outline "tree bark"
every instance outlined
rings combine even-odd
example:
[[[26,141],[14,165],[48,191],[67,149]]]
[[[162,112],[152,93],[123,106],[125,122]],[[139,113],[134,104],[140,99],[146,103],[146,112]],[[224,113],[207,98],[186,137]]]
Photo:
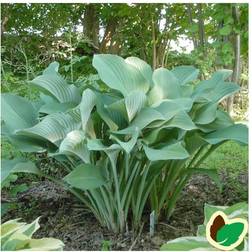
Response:
[[[192,26],[193,25],[193,21],[192,14],[191,4],[186,4],[186,7],[189,20],[189,24]],[[193,37],[195,36],[193,35],[192,34],[192,39],[194,47],[195,50],[198,46],[197,39]]]
[[[238,83],[240,78],[240,68],[241,62],[240,58],[241,54],[240,50],[241,46],[240,34],[239,32],[235,34],[234,49],[235,57],[233,69],[232,81],[236,83]],[[239,10],[237,6],[238,5],[236,5],[232,7],[232,14],[234,19],[234,23],[235,25],[239,24]],[[227,100],[227,111],[231,116],[233,113],[233,106],[234,96],[230,96]]]
[[[6,16],[5,15],[2,19],[1,24],[1,36],[3,36],[3,33],[6,31],[5,26],[8,21],[9,18]]]
[[[205,42],[205,38],[204,23],[203,15],[202,10],[202,5],[200,2],[198,5],[199,19],[198,23],[199,27],[199,41],[200,45],[204,51]]]
[[[99,43],[99,19],[96,7],[96,5],[92,4],[87,4],[86,7],[84,15],[83,26],[83,31],[85,35],[95,47],[98,47]]]
[[[113,43],[112,41],[116,31],[118,24],[118,20],[114,19],[110,19],[107,24],[104,35],[99,47],[99,51],[102,53],[104,53],[108,51],[111,51],[113,46],[112,43]]]
[[[155,24],[153,16],[152,19],[152,34],[153,50],[153,62],[152,67],[153,65],[153,70],[157,68],[157,52],[156,41],[156,37]]]

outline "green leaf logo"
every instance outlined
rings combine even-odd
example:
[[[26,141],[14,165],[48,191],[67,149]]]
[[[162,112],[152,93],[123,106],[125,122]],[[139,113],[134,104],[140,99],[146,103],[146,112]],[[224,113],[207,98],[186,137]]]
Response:
[[[211,217],[209,221],[206,226],[206,237],[210,244],[219,249],[222,250],[228,251],[233,249],[240,245],[243,241],[248,231],[248,224],[246,220],[241,218],[239,218],[229,219],[226,215],[226,214],[221,211],[216,211]]]

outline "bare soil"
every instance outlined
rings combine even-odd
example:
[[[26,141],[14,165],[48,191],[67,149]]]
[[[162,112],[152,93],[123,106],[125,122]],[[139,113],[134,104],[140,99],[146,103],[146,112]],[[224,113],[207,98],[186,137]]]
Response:
[[[223,185],[223,189],[221,193],[216,185],[207,176],[194,176],[187,184],[173,214],[172,218],[168,221],[164,220],[157,224],[154,236],[149,237],[148,215],[145,216],[146,221],[141,233],[128,232],[127,234],[113,234],[99,224],[90,212],[86,209],[78,202],[73,199],[67,192],[48,181],[42,181],[37,183],[24,193],[18,195],[19,208],[10,211],[2,218],[2,222],[14,218],[21,218],[28,222],[30,222],[41,215],[40,223],[41,227],[34,236],[38,238],[45,237],[52,237],[60,239],[66,244],[64,250],[101,250],[105,242],[109,240],[109,249],[114,250],[159,250],[161,245],[167,241],[182,236],[196,235],[197,226],[203,223],[203,213],[204,203],[219,205],[230,205],[238,202],[247,200],[243,193],[241,196],[238,191],[234,190],[228,185],[228,174],[221,174]],[[248,190],[247,174],[240,174],[237,181],[244,190]]]

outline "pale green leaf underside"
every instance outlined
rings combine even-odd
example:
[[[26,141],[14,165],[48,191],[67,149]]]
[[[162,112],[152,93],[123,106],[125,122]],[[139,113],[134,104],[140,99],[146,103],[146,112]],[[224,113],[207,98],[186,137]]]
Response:
[[[82,161],[86,163],[90,163],[90,154],[87,148],[87,141],[85,135],[86,134],[82,131],[76,130],[69,132],[62,142],[61,143],[59,149],[59,153],[66,154],[75,155],[79,157]]]
[[[83,91],[82,98],[81,102],[79,106],[80,110],[82,125],[82,129],[85,130],[86,128],[87,123],[90,116],[91,112],[94,107],[96,103],[96,96],[94,92],[90,89],[87,89]]]
[[[135,116],[142,108],[144,105],[146,101],[146,96],[143,92],[139,91],[134,91],[136,92],[133,92],[125,98],[125,104],[127,112],[129,122],[133,121],[132,120]]]

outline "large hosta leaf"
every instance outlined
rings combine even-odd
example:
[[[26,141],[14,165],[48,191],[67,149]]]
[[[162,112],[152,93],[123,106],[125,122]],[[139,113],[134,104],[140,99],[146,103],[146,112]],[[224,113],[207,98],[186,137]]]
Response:
[[[74,155],[78,156],[82,161],[86,163],[90,163],[90,154],[87,148],[87,140],[83,131],[75,130],[70,132],[69,132],[66,137],[61,143],[59,149],[59,153]]]
[[[166,99],[161,102],[155,109],[163,114],[167,118],[172,114],[176,114],[178,111],[183,110],[187,112],[192,108],[193,103],[192,99],[188,98],[179,98],[177,99],[171,99],[173,100]],[[169,116],[167,116],[168,114]]]
[[[215,80],[209,79],[211,80],[204,81],[204,84],[199,84],[194,93],[193,94],[193,98],[195,102],[202,102],[209,101],[207,102],[217,103],[229,96],[233,94],[239,90],[239,86],[237,84],[230,82],[216,82]]]
[[[216,119],[212,122],[208,124],[202,125],[197,125],[200,130],[207,133],[213,131],[217,130],[215,129],[220,129],[228,127],[234,124],[233,120],[230,117],[227,112],[221,110],[217,110],[216,115]]]
[[[104,151],[109,158],[111,162],[115,167],[116,165],[118,154],[122,149],[122,147],[121,146],[117,144],[113,144],[109,146],[106,146],[103,144],[101,139],[91,139],[93,140],[88,140],[88,144],[87,145],[89,150],[92,151]]]
[[[216,119],[217,111],[217,103],[210,103],[212,102],[202,105],[204,106],[199,105],[197,106],[202,106],[197,109],[195,114],[194,121],[197,124],[208,124],[212,122]]]
[[[113,139],[128,153],[130,153],[137,141],[140,131],[138,127],[130,127],[120,131],[116,131],[112,132],[111,137],[111,139]],[[120,135],[123,136],[123,139],[120,139],[119,137]]]
[[[31,102],[27,101],[25,98],[21,97],[11,94],[7,93],[3,93],[2,95],[1,93],[1,101],[2,111],[1,118],[4,122],[6,127],[10,133],[12,133],[17,130],[26,128],[30,127],[34,125],[38,122],[38,113],[34,106],[33,106]]]
[[[139,129],[143,129],[144,128],[151,123],[155,121],[165,120],[165,118],[160,112],[153,108],[148,107],[141,110],[139,114],[137,115],[133,121],[132,120],[131,126],[135,126],[139,128]]]
[[[210,97],[208,99],[214,103],[217,102],[219,102],[229,96],[239,91],[240,87],[237,84],[229,82],[222,82],[221,84],[217,85],[217,87],[210,93]]]
[[[155,70],[153,74],[153,78],[154,86],[149,93],[149,102],[150,104],[159,103],[164,99],[172,99],[181,98],[182,91],[181,90],[180,85],[178,80],[172,72],[164,68],[160,68]]]
[[[106,180],[103,175],[102,168],[103,167],[98,167],[94,165],[90,164],[83,164],[78,166],[75,169],[65,177],[64,178],[65,181],[73,187],[78,188],[84,190],[93,189],[101,186],[105,184]]]
[[[138,69],[143,76],[149,84],[150,87],[154,85],[153,83],[152,76],[153,72],[151,66],[149,65],[144,61],[136,57],[129,57],[125,59],[126,63],[127,63],[133,66]]]
[[[48,67],[43,71],[43,74],[53,74],[58,73],[59,67],[59,63],[57,61],[53,61],[55,62],[50,63]]]
[[[211,79],[216,81],[216,82],[228,80],[227,79],[232,75],[233,71],[228,69],[221,69],[219,70],[218,70],[215,72],[213,74],[211,78]]]
[[[167,127],[174,128],[172,127],[178,128],[189,131],[190,130],[197,129],[197,127],[193,122],[188,114],[184,111],[179,111],[175,116],[163,125],[161,126],[163,127]]]
[[[114,121],[117,122],[118,126],[121,127],[123,126],[121,125],[126,125],[129,121],[128,113],[126,108],[125,99],[119,99],[114,102],[108,105],[106,105],[104,106],[107,111],[107,112]]]
[[[64,244],[59,240],[51,238],[35,239],[32,238],[33,233],[38,230],[40,226],[38,222],[40,218],[37,218],[33,223],[27,224],[23,222],[19,222],[19,219],[11,220],[1,224],[1,249],[5,251],[11,251],[18,250],[25,251],[23,250],[30,251],[57,251],[62,250]]]
[[[89,150],[96,151],[108,151],[121,150],[121,147],[117,144],[113,144],[110,146],[106,146],[103,144],[101,139],[91,139],[90,141],[89,139],[87,145]]]
[[[127,114],[124,102],[122,99],[105,94],[101,95],[100,93],[98,96],[97,94],[97,103],[96,105],[97,111],[100,116],[105,122],[109,127],[112,130],[117,130],[118,128],[122,128],[126,126],[127,124]]]
[[[40,174],[40,172],[33,162],[25,160],[18,158],[10,160],[1,160],[1,182],[2,182],[12,173],[16,173],[20,172],[29,173]]]
[[[93,65],[97,70],[99,75],[103,82],[111,88],[117,90],[122,93],[126,97],[130,93],[137,90],[141,91],[145,93],[149,90],[149,84],[142,74],[139,69],[131,64],[127,63],[124,59],[120,57],[115,55],[105,54],[94,55],[93,61]]]
[[[199,132],[197,131],[191,131],[186,133],[184,140],[185,138],[186,149],[190,154],[191,155],[199,148],[207,144],[202,138]]]
[[[59,112],[64,112],[75,107],[76,105],[76,104],[72,102],[60,103],[56,101],[54,102],[47,103],[41,106],[39,110],[40,113],[51,114]]]
[[[199,96],[199,95],[204,93],[208,91],[209,90],[213,89],[218,85],[226,80],[232,73],[232,71],[230,70],[222,69],[224,70],[219,70],[214,73],[213,73],[212,77],[208,80],[204,80],[198,83],[196,87],[194,92],[194,96]]]
[[[62,78],[55,70],[54,72],[51,68],[49,69],[44,71],[43,75],[41,75],[37,77],[31,81],[31,84],[37,87],[42,91],[50,95],[60,102],[63,103],[72,102],[77,104],[79,103],[81,98],[79,92],[79,90],[73,85],[69,85],[64,78]]]
[[[44,118],[41,122],[34,126],[34,127],[22,130],[17,131],[18,136],[19,135],[37,138],[40,139],[46,139],[53,143],[58,144],[58,141],[65,138],[66,135],[71,131],[80,129],[81,125],[81,121],[76,121],[72,116],[66,113],[54,113],[56,114],[49,115]]]
[[[182,145],[181,142],[176,143],[172,144],[171,144],[159,149],[154,149],[143,145],[144,150],[147,157],[150,161],[167,160],[185,159],[185,158],[189,157],[189,154],[188,153]]]
[[[47,145],[49,144],[45,141],[41,141],[41,139],[35,139],[32,137],[23,136],[14,134],[12,135],[10,135],[6,136],[6,137],[14,147],[23,152],[42,152],[46,150],[47,149],[54,149],[53,146],[54,145]]]
[[[132,120],[135,116],[142,108],[144,105],[146,101],[146,96],[143,92],[139,91],[134,91],[136,92],[133,92],[125,98],[125,104],[128,116],[128,117],[129,122],[133,121]]]
[[[64,246],[64,243],[61,241],[57,239],[51,238],[44,238],[40,239],[31,239],[29,243],[29,249],[24,249],[27,251],[62,251]]]
[[[165,121],[167,121],[171,119],[176,115],[181,112],[187,111],[190,110],[190,109],[192,105],[192,100],[189,98],[182,98],[180,99],[168,100],[164,100],[159,106],[155,107],[155,110],[159,112],[164,118]],[[163,124],[163,122],[155,122],[150,125],[152,127],[157,127]],[[185,115],[187,120],[188,116],[186,115]]]
[[[182,86],[181,85],[182,95],[184,97],[191,97],[193,93],[194,89],[194,85],[192,84],[187,84]]]
[[[96,95],[92,90],[88,89],[87,89],[83,91],[82,98],[81,102],[79,108],[80,106],[80,110],[82,125],[82,129],[84,130],[86,129],[86,125],[90,116],[91,112],[94,107],[96,103]]]
[[[226,128],[218,129],[215,131],[204,136],[204,140],[211,144],[217,144],[223,141],[228,140],[233,140],[244,144],[248,144],[248,129],[246,125],[242,124],[235,124]]]
[[[195,250],[204,251],[208,251],[210,250],[215,251],[216,249],[210,245],[210,244],[205,237],[181,237],[176,239],[175,239],[168,242],[161,247],[161,251],[188,251]]]
[[[200,71],[192,66],[179,66],[177,67],[176,67],[172,70],[171,71],[179,81],[181,86],[189,82],[196,80],[198,76],[199,72]]]
[[[39,222],[40,217],[39,217],[31,223],[29,224],[27,224],[21,227],[17,232],[17,233],[21,233],[29,237],[30,238],[32,237],[33,233],[35,233],[39,228],[40,227]]]

